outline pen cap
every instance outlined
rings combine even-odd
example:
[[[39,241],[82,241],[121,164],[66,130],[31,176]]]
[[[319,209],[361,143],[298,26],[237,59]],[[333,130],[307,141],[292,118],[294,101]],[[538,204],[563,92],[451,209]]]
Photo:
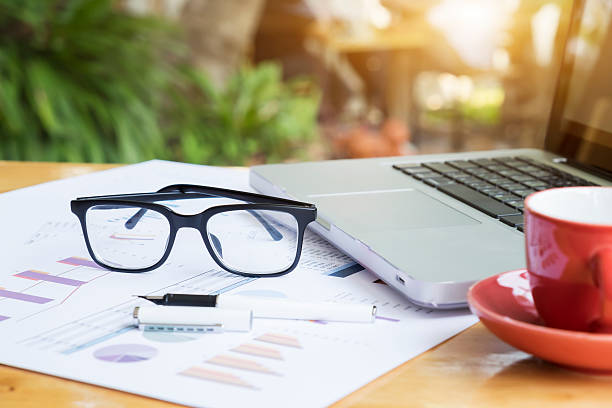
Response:
[[[149,307],[138,307],[134,314],[137,324],[144,325],[156,325],[196,326],[200,325],[204,326],[221,324],[224,330],[229,331],[247,331],[251,330],[252,322],[252,310],[231,310],[208,307],[170,306],[151,306]]]

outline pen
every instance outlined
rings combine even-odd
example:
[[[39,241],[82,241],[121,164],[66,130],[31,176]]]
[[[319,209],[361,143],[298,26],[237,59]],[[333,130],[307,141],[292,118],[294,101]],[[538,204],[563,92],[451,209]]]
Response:
[[[156,296],[138,296],[159,305],[172,306],[197,306],[210,308],[223,309],[252,310],[254,318],[266,318],[333,321],[372,323],[376,315],[376,306],[369,304],[347,304],[331,302],[309,302],[284,299],[278,299],[258,297],[251,297],[232,295],[210,295],[176,294],[169,293],[164,295]]]
[[[183,306],[170,308],[153,306],[149,307],[143,307],[139,306],[134,308],[133,317],[136,325],[139,329],[147,331],[182,332],[202,333],[226,331],[250,331],[252,324],[252,314],[251,310],[225,310],[217,308],[204,308]]]

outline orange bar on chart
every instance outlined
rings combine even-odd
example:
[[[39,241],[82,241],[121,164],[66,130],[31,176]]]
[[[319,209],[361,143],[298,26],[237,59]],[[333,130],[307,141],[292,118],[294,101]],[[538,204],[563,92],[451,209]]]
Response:
[[[232,374],[219,371],[206,369],[201,367],[194,366],[178,373],[182,375],[204,380],[231,385],[254,389],[257,389],[243,380],[239,377]]]
[[[255,361],[239,358],[227,355],[218,355],[206,361],[207,363],[217,365],[244,370],[257,372],[265,374],[280,375],[261,364]]]
[[[232,351],[239,353],[268,358],[279,360],[284,360],[281,354],[278,350],[271,348],[250,344],[242,344],[232,349]]]
[[[270,343],[291,347],[298,348],[302,348],[302,347],[298,339],[294,337],[280,334],[271,333],[267,333],[255,338],[255,340]]]

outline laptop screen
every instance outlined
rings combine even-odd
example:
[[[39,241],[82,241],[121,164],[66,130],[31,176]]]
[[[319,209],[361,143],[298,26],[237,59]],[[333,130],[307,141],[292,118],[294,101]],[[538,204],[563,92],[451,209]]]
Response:
[[[574,8],[556,95],[553,107],[546,144],[548,149],[580,164],[592,166],[612,172],[612,0],[586,0],[576,2]]]

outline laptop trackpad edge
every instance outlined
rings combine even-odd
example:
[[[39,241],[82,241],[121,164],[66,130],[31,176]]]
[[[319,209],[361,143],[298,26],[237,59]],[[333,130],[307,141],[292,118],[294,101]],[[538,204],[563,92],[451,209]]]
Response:
[[[309,195],[308,199],[315,203],[324,217],[344,230],[354,236],[373,231],[390,231],[450,227],[479,224],[479,221],[418,190],[412,189],[398,189],[394,190],[315,195]]]

